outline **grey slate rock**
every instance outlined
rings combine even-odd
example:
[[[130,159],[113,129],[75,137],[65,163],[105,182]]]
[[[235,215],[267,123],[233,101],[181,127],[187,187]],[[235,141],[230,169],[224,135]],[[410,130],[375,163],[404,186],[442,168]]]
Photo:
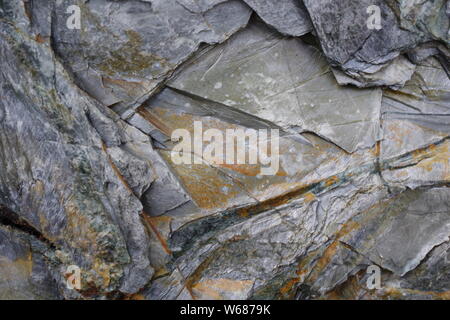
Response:
[[[332,65],[342,70],[349,76],[355,79],[359,86],[383,85],[388,86],[401,86],[405,81],[405,77],[400,74],[389,77],[379,73],[382,69],[390,68],[389,64],[402,53],[409,51],[419,45],[434,39],[439,39],[448,45],[448,36],[444,36],[448,29],[449,18],[445,15],[443,1],[425,1],[426,4],[416,4],[414,8],[410,8],[411,1],[400,1],[366,0],[358,1],[348,0],[338,1],[326,0],[320,1],[304,0],[323,50]],[[369,29],[367,23],[370,16],[366,9],[373,4],[381,9],[381,30]],[[369,81],[365,77],[372,77],[379,78],[377,82]],[[418,16],[408,14],[409,10]],[[349,83],[349,80],[342,83]]]
[[[0,299],[449,299],[450,223],[450,99],[448,29],[449,5],[442,1],[365,0],[359,1],[305,0],[305,8],[301,1],[205,0],[93,0],[29,1],[0,1]],[[205,129],[279,129],[280,170],[270,177],[259,174],[262,165],[223,164],[217,158],[194,154],[199,164],[177,164],[172,157],[176,141],[170,139],[174,129],[184,129],[192,133],[194,121],[201,121]],[[367,5],[376,3],[382,8],[383,30],[367,30]],[[66,9],[71,3],[80,6],[82,30],[68,30]],[[66,286],[67,266],[81,267],[82,290],[71,290]],[[381,268],[382,289],[369,290],[367,269],[374,264]]]
[[[149,265],[147,235],[140,219],[142,204],[125,186],[113,168],[104,150],[105,146],[96,130],[91,124],[87,115],[96,113],[103,121],[94,120],[98,128],[110,128],[102,131],[110,136],[111,144],[119,143],[111,133],[119,131],[107,117],[101,115],[101,107],[77,88],[53,54],[48,43],[37,41],[26,35],[29,26],[24,9],[17,3],[13,10],[25,23],[16,25],[9,14],[1,21],[0,36],[2,61],[9,61],[2,68],[0,74],[1,81],[0,94],[4,99],[0,100],[2,115],[0,140],[3,150],[9,150],[1,155],[0,187],[1,203],[12,210],[58,248],[58,258],[62,266],[79,265],[83,271],[83,281],[91,286],[96,295],[100,296],[115,290],[133,294],[148,282],[153,272]]]
[[[260,17],[264,22],[273,27],[282,34],[296,37],[301,36],[312,31],[312,26],[307,12],[303,4],[302,0],[244,0]]]
[[[299,39],[287,39],[273,32],[260,23],[256,22],[236,34],[226,43],[200,53],[173,77],[167,86],[249,113],[286,129],[312,132],[334,143],[349,152],[373,146],[378,138],[379,110],[381,106],[381,91],[377,89],[366,89],[360,90],[349,87],[345,88],[337,84],[327,62],[318,50]],[[351,137],[344,133],[349,131],[361,133]],[[273,108],[277,108],[277,112],[273,112]]]
[[[79,3],[81,8],[82,30],[69,30],[66,26],[68,2],[56,3],[52,14],[52,36],[55,49],[65,66],[74,73],[81,87],[97,99],[106,105],[121,103],[126,111],[130,107],[137,107],[148,98],[174,69],[196,51],[201,43],[221,43],[232,34],[247,24],[251,11],[246,5],[236,0],[224,1],[202,1],[197,9],[192,9],[193,2],[171,0],[141,1],[119,1],[96,0]]]

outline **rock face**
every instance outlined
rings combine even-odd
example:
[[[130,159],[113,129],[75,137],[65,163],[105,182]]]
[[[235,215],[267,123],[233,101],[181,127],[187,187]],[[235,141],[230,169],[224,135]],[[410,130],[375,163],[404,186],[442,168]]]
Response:
[[[125,104],[125,106],[138,105],[147,99],[164,79],[181,63],[197,50],[201,43],[221,43],[230,35],[247,24],[251,11],[246,5],[239,1],[204,1],[198,6],[195,1],[159,0],[155,1],[104,1],[79,2],[83,20],[83,32],[69,30],[66,25],[67,16],[66,11],[68,6],[66,2],[56,2],[50,12],[53,16],[50,34],[55,49],[65,65],[75,74],[83,89],[106,105]]]
[[[290,36],[301,36],[311,31],[312,27],[307,13],[302,1],[290,0],[281,0],[277,1],[269,0],[244,0],[266,23],[274,28],[281,33]]]
[[[16,1],[0,1],[0,264],[0,299],[450,299],[450,62],[449,3],[444,1],[263,0],[166,0]],[[372,271],[379,271],[379,285],[371,287]],[[377,28],[377,9],[382,20]]]
[[[347,151],[352,152],[359,148],[372,147],[378,138],[381,97],[381,89],[370,89],[360,90],[350,87],[342,87],[337,84],[327,62],[318,50],[299,39],[287,39],[269,30],[266,26],[255,23],[233,37],[226,43],[195,57],[196,63],[190,64],[169,82],[167,86],[210,100],[239,109],[284,128],[302,132],[309,131],[335,143]],[[361,133],[354,136],[345,135],[348,130]],[[271,106],[276,106],[277,112],[273,112]]]
[[[337,67],[346,73],[352,80],[337,79],[342,84],[352,83],[361,86],[383,85],[388,86],[402,86],[412,73],[411,67],[406,66],[404,61],[397,59],[401,54],[406,53],[421,44],[440,39],[446,46],[450,45],[449,22],[447,10],[448,2],[444,0],[419,2],[406,0],[364,0],[360,1],[348,0],[339,1],[327,0],[304,0],[324,52],[332,65]]]

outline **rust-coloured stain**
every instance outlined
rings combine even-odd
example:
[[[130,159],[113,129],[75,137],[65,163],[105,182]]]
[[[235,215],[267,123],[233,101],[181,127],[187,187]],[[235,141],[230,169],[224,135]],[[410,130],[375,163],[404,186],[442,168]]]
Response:
[[[341,244],[339,240],[346,235],[359,228],[360,226],[356,221],[350,221],[345,224],[342,227],[336,234],[335,239],[325,250],[323,254],[314,266],[313,271],[308,281],[313,282],[317,280],[320,274],[329,264],[337,252],[338,248]]]
[[[304,197],[305,203],[309,203],[315,201],[317,199],[314,193],[310,192],[309,192],[304,195]]]
[[[150,216],[144,212],[143,211],[143,215],[144,219],[147,223],[161,244],[164,250],[167,254],[172,255],[172,253],[168,246],[166,239],[162,236],[158,230],[157,225],[159,223],[158,220],[162,218],[157,217],[155,218]]]
[[[437,300],[450,300],[450,291],[443,292],[425,291],[407,289],[387,288],[387,290],[386,288],[381,296],[384,299],[401,299],[403,298],[405,293],[412,294],[410,295],[430,296],[432,299]]]
[[[339,182],[339,177],[337,176],[333,176],[329,178],[328,178],[324,183],[326,187],[332,186],[333,185]]]

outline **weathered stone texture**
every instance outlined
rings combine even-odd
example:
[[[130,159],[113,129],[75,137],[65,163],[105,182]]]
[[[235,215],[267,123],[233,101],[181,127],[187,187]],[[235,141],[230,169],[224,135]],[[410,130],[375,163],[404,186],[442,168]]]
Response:
[[[0,299],[450,299],[450,151],[449,6],[447,1],[356,0],[160,0],[20,1],[4,0],[0,2]],[[268,163],[224,163],[219,155],[193,149],[185,153],[198,163],[186,164],[175,161],[180,141],[171,140],[174,131],[182,129],[193,137],[198,123],[223,135],[229,130],[279,130],[279,134],[263,138],[278,147],[280,169],[270,176],[261,173]],[[80,267],[82,289],[72,290],[66,286],[68,266]],[[382,29],[373,31],[367,26],[369,5],[380,6]],[[368,269],[376,265],[381,270],[381,289],[368,289]],[[81,29],[68,29],[69,5],[80,7]],[[250,140],[235,148],[246,156],[260,144]]]

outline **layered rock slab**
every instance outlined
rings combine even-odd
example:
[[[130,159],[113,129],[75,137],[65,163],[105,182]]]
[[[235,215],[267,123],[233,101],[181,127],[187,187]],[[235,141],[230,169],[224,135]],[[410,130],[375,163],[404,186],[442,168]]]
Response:
[[[295,267],[299,258],[318,249],[328,242],[327,234],[331,235],[339,230],[339,226],[347,220],[354,210],[370,207],[383,196],[384,192],[375,175],[364,175],[361,178],[334,190],[330,189],[307,194],[275,209],[252,215],[238,221],[231,216],[222,218],[222,223],[217,217],[216,227],[211,220],[209,225],[204,221],[205,230],[202,237],[196,237],[196,245],[186,246],[185,251],[174,262],[176,267],[171,275],[165,280],[159,281],[146,292],[148,299],[175,299],[182,290],[183,286],[172,292],[173,287],[166,285],[180,276],[185,279],[184,284],[193,297],[221,299],[233,296],[240,299],[245,299],[253,297],[261,298],[271,286],[269,297],[276,297],[285,282],[289,282],[290,269]],[[363,193],[356,191],[360,185],[365,185]],[[236,220],[233,225],[229,225],[230,219]],[[180,230],[178,237],[188,230]],[[224,288],[223,283],[233,284]],[[202,228],[200,220],[196,227]],[[193,224],[188,228],[196,228]],[[237,250],[242,254],[236,255]],[[166,282],[165,288],[161,285]]]
[[[426,1],[422,3],[413,3],[409,1],[354,1],[350,0],[338,1],[327,0],[323,1],[305,0],[304,3],[307,8],[323,50],[332,65],[338,67],[354,80],[339,76],[337,80],[344,84],[350,83],[362,86],[384,85],[398,87],[403,85],[412,72],[406,73],[399,72],[393,73],[389,70],[397,68],[399,55],[431,40],[438,39],[448,46],[449,42],[448,34],[449,26],[449,19],[446,13],[445,1]],[[379,26],[371,26],[374,14],[380,18]]]
[[[149,281],[153,273],[148,260],[148,236],[140,219],[142,206],[130,187],[126,184],[108,152],[109,148],[125,145],[135,138],[120,126],[127,126],[123,122],[115,123],[113,115],[89,97],[77,87],[54,55],[48,42],[32,33],[25,9],[21,3],[10,3],[3,7],[0,34],[0,55],[5,63],[0,72],[1,83],[0,92],[0,143],[4,151],[0,157],[3,168],[0,173],[0,200],[3,205],[15,212],[24,222],[35,230],[53,246],[57,264],[64,270],[68,265],[77,265],[82,269],[84,291],[80,293],[100,297],[112,292],[134,293]],[[138,162],[140,172],[148,177],[148,167],[130,154],[128,158],[130,167]],[[130,176],[130,181],[135,180],[138,184],[132,185],[138,194],[146,187]],[[79,297],[80,292],[64,292],[69,297]],[[65,280],[55,275],[61,282]]]
[[[123,114],[139,95],[145,99],[177,65],[159,71],[148,87],[137,88],[116,80],[136,81],[135,63],[149,62],[137,48],[143,32],[137,25],[149,11],[150,1],[109,1],[105,8],[110,15],[140,31],[139,37],[124,25],[114,42],[126,45],[122,48],[107,48],[106,70],[119,76],[112,80],[104,78],[101,88],[75,72],[75,81],[98,100],[127,118],[128,123],[78,89],[58,59],[62,57],[65,67],[74,71],[68,60],[83,61],[51,54],[52,25],[65,23],[64,3],[50,16],[54,4],[30,1],[1,4],[1,55],[7,62],[0,72],[1,85],[0,118],[0,143],[6,151],[0,157],[0,203],[15,211],[0,212],[0,290],[4,298],[116,298],[121,297],[159,299],[338,298],[448,298],[448,185],[449,181],[448,98],[448,78],[435,59],[426,60],[428,49],[415,51],[417,68],[402,56],[376,66],[377,72],[339,79],[336,70],[332,70],[339,83],[391,85],[391,90],[374,90],[340,89],[319,50],[298,39],[286,38],[271,29],[254,23],[219,47],[206,46],[182,68],[168,87],[128,115]],[[280,173],[271,177],[260,176],[260,165],[225,165],[215,158],[193,155],[201,164],[181,164],[173,162],[174,141],[170,141],[172,130],[182,128],[193,134],[194,121],[202,121],[205,129],[280,129]],[[443,29],[430,28],[430,6],[440,1],[401,9],[407,31],[445,43]],[[180,0],[165,8],[188,12],[188,17],[210,16],[232,6],[235,1],[213,0],[196,1]],[[290,0],[278,9],[273,2],[248,2],[266,22],[284,34],[297,32],[282,23]],[[82,20],[87,19],[93,31],[106,26],[119,27],[100,14],[99,2],[72,2],[82,7]],[[84,290],[79,292],[65,290],[64,272],[69,264],[81,265]],[[383,289],[368,292],[366,268],[374,263],[382,267]],[[220,32],[236,21],[232,18],[215,33],[203,29],[200,34],[219,43],[228,37]],[[191,29],[183,60],[197,48],[201,38],[191,39]],[[141,45],[147,49],[166,47],[147,38]],[[114,64],[110,57],[126,59],[126,69]],[[235,5],[245,9],[239,19],[251,10],[242,3]]]
[[[383,118],[382,116],[383,138],[381,144],[380,161],[386,163],[386,169],[383,173],[386,182],[395,187],[406,186],[412,188],[423,186],[441,185],[449,182],[450,177],[449,162],[450,156],[448,147],[450,131],[450,81],[445,71],[436,59],[431,58],[419,64],[413,78],[400,90],[385,90],[383,100]]]
[[[256,206],[260,203],[268,202],[272,199],[300,191],[322,180],[331,179],[346,171],[350,171],[355,167],[373,166],[375,161],[374,153],[356,152],[351,155],[332,144],[312,134],[301,135],[287,132],[272,123],[236,109],[207,100],[187,95],[182,92],[167,88],[148,102],[144,108],[145,112],[152,115],[152,122],[165,123],[165,130],[171,132],[181,129],[186,130],[192,138],[197,134],[195,130],[196,123],[201,123],[202,134],[211,129],[219,130],[225,142],[228,129],[234,131],[241,130],[245,134],[253,131],[257,136],[261,129],[267,136],[266,144],[268,152],[277,152],[277,158],[272,158],[271,163],[243,164],[227,164],[225,158],[229,155],[224,152],[220,155],[214,156],[202,152],[207,150],[212,143],[204,142],[201,153],[194,153],[193,145],[189,145],[190,154],[189,163],[178,163],[174,159],[178,151],[173,151],[176,144],[168,143],[159,152],[198,208],[187,206],[177,208],[167,214],[177,216],[177,219],[187,219],[186,213],[203,212],[202,215],[209,215],[237,207]],[[255,147],[248,139],[243,145],[236,144],[236,152],[243,152],[247,160]],[[158,202],[156,198],[150,202],[143,198],[144,203],[151,207],[158,207]],[[262,174],[267,169],[275,169],[272,175]],[[278,130],[277,137],[272,136],[272,130]],[[201,216],[194,213],[190,219]],[[275,144],[277,150],[271,150]],[[165,186],[167,190],[171,187]]]
[[[65,64],[75,75],[81,87],[94,97],[106,105],[116,104],[117,111],[121,113],[126,112],[129,107],[136,108],[152,94],[160,83],[197,49],[201,43],[221,43],[232,34],[247,24],[251,11],[244,3],[235,0],[227,1],[204,1],[199,4],[189,1],[162,0],[152,1],[123,1],[117,2],[104,0],[88,1],[71,1],[81,8],[82,25],[80,30],[67,28],[66,23],[68,16],[66,12],[69,2],[56,3],[53,9],[51,35],[54,41],[55,50]]]
[[[235,35],[227,42],[212,49],[201,52],[175,75],[167,85],[182,91],[247,112],[284,128],[299,132],[310,131],[334,143],[350,153],[358,149],[373,147],[379,136],[379,112],[381,105],[381,91],[377,89],[365,89],[343,88],[337,84],[327,62],[318,50],[299,39],[287,39],[273,32],[263,25],[256,22]],[[356,133],[350,136],[345,133],[350,131]]]

